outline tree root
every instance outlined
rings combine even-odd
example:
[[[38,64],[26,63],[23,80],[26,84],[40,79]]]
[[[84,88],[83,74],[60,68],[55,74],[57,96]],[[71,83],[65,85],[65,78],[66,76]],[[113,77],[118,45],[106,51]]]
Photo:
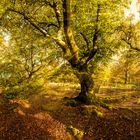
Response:
[[[102,107],[109,110],[112,110],[112,106],[106,103],[101,99],[97,97],[95,99],[95,97],[91,99],[89,100],[91,101],[86,102],[81,100],[81,99],[78,98],[80,97],[71,98],[65,97],[64,100],[66,104],[66,105],[70,105],[70,106],[74,107],[82,105],[93,105],[98,107]]]

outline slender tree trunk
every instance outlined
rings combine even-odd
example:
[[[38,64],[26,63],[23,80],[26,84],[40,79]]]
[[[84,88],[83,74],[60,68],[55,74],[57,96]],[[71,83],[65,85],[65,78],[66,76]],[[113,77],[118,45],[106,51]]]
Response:
[[[128,71],[126,69],[125,74],[124,84],[128,84]]]

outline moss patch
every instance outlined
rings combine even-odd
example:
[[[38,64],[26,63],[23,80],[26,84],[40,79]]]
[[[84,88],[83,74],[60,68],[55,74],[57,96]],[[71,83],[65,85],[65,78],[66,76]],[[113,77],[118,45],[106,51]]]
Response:
[[[99,108],[97,106],[93,105],[85,105],[81,106],[81,114],[84,115],[94,115],[98,117],[103,117],[103,113],[99,111]]]
[[[70,133],[75,140],[81,140],[82,139],[84,134],[82,130],[81,132],[80,130],[76,128],[71,125],[69,127],[68,125],[68,129],[67,127],[69,133]]]

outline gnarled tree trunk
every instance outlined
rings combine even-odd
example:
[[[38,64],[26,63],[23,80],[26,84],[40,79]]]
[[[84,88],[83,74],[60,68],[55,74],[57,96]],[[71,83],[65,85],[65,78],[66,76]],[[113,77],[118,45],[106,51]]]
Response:
[[[94,81],[92,77],[92,75],[88,70],[87,65],[83,65],[83,66],[79,68],[79,66],[77,69],[75,73],[75,74],[79,80],[81,90],[79,94],[75,99],[80,101],[84,103],[90,104],[96,100],[95,94],[94,91]]]
[[[88,72],[86,72],[84,73],[79,76],[78,77],[78,78],[80,82],[81,90],[79,94],[76,98],[77,99],[85,103],[89,103],[88,104],[93,102],[93,97],[95,100],[94,86],[94,82],[91,76]]]

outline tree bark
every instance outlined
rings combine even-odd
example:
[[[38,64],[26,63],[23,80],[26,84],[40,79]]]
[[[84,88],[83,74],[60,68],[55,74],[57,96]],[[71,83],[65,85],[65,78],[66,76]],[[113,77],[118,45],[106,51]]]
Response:
[[[93,102],[93,98],[95,98],[95,95],[93,91],[94,85],[93,79],[92,79],[91,75],[90,75],[87,73],[83,74],[82,74],[79,79],[80,81],[81,90],[79,94],[76,98],[81,101],[85,103],[89,103],[88,104]]]
[[[88,71],[87,66],[83,65],[83,66],[77,68],[77,69],[75,73],[75,74],[79,80],[81,90],[79,94],[75,99],[79,101],[84,103],[89,104],[93,103],[96,98],[94,91],[94,81],[92,77],[92,74]]]

